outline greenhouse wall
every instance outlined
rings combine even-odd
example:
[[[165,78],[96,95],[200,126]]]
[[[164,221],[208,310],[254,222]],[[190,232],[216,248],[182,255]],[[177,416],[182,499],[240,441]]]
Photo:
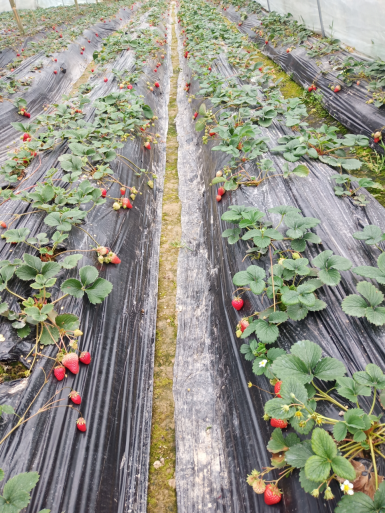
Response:
[[[74,0],[16,0],[16,7],[19,9],[29,9],[44,8],[61,6],[65,6],[74,5]],[[0,0],[0,12],[12,11],[9,0]],[[87,4],[96,3],[96,0],[78,0],[78,4]]]
[[[321,33],[321,26],[317,1],[319,2],[326,37],[332,35],[340,40],[345,44],[368,56],[385,60],[385,0],[260,0],[258,3],[268,10],[269,6],[271,11],[275,11],[281,14],[291,13],[297,21],[304,23],[308,28]]]

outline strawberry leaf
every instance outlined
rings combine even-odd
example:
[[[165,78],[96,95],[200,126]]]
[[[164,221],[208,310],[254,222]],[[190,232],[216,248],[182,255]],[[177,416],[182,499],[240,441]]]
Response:
[[[60,263],[63,268],[68,269],[74,268],[77,264],[77,262],[84,256],[80,254],[75,254],[67,257],[62,261]]]
[[[290,447],[289,451],[286,452],[285,458],[288,464],[296,468],[301,468],[305,467],[306,462],[310,457],[314,455],[311,445],[311,440],[306,440],[301,443],[294,446]]]
[[[337,456],[332,459],[331,465],[334,473],[341,478],[353,481],[356,479],[356,473],[351,463],[345,458],[341,456]]]
[[[30,499],[30,491],[37,483],[39,479],[39,474],[36,472],[31,472],[27,473],[23,473],[13,477],[4,486],[3,496],[0,496],[0,510],[5,511],[8,513],[17,513],[22,509],[28,506]]]
[[[85,293],[86,293],[91,304],[98,304],[102,302],[112,290],[113,286],[109,281],[102,278],[98,278],[91,286],[85,289]]]
[[[331,460],[337,456],[337,449],[336,445],[333,441],[331,436],[323,429],[318,428],[313,431],[311,442],[312,440],[312,448],[315,454],[320,457]]]
[[[65,280],[61,286],[61,290],[65,293],[69,294],[76,298],[80,298],[84,296],[84,291],[82,288],[82,284],[79,280],[71,278],[72,279]]]
[[[339,422],[335,424],[333,428],[333,435],[336,441],[341,441],[346,437],[347,433],[347,427],[345,423],[343,422]]]
[[[64,331],[70,330],[74,330],[78,328],[79,324],[79,319],[76,315],[70,314],[60,314],[62,315],[58,315],[55,319],[56,325],[61,329],[66,330]]]
[[[305,465],[305,475],[310,481],[319,482],[326,480],[329,476],[331,468],[331,465],[327,459],[321,456],[317,455],[310,457],[307,461]]]
[[[79,271],[80,279],[83,286],[86,286],[93,283],[97,278],[98,276],[98,272],[96,268],[92,266],[83,266]]]

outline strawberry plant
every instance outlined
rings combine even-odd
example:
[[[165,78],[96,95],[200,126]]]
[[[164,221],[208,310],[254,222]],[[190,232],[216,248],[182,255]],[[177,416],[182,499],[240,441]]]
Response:
[[[235,292],[238,297],[249,291],[256,295],[266,295],[273,303],[249,317],[247,328],[236,334],[243,339],[254,333],[262,344],[270,344],[276,341],[279,335],[279,325],[289,319],[296,321],[304,319],[310,312],[319,311],[326,308],[326,303],[317,297],[316,290],[324,286],[337,286],[341,279],[340,271],[348,271],[352,265],[348,259],[334,254],[329,250],[321,252],[312,262],[312,267],[308,266],[310,261],[299,254],[305,250],[308,243],[321,244],[321,239],[310,230],[321,222],[315,218],[303,217],[297,208],[284,205],[269,209],[270,214],[280,214],[280,221],[275,228],[271,228],[272,222],[264,220],[265,214],[254,207],[233,206],[221,216],[222,220],[239,226],[225,230],[221,236],[226,237],[231,245],[241,240],[252,241],[254,246],[248,248],[247,254],[257,259],[269,252],[271,264],[268,271],[259,266],[251,265],[246,270],[236,273],[233,278],[234,285],[238,287]],[[249,349],[243,346],[241,350],[249,360],[253,360],[255,351],[262,351],[254,344]],[[276,229],[283,224],[287,227],[285,235]],[[273,266],[272,249],[278,260]],[[261,365],[261,361],[257,360],[254,365]]]
[[[264,493],[268,485],[277,487],[280,480],[298,470],[300,484],[305,491],[317,498],[322,493],[326,501],[334,498],[331,486],[332,481],[337,481],[346,495],[335,510],[343,512],[347,503],[355,512],[361,503],[370,506],[373,501],[361,492],[360,473],[356,473],[359,463],[355,458],[360,455],[371,460],[375,490],[379,488],[380,477],[377,471],[377,457],[384,457],[378,448],[382,443],[382,425],[379,417],[373,414],[377,396],[377,391],[385,389],[385,376],[377,365],[371,364],[367,365],[365,370],[354,373],[352,377],[345,377],[346,370],[344,365],[336,359],[322,356],[322,351],[319,346],[308,340],[296,342],[291,348],[290,353],[276,356],[270,365],[269,375],[273,377],[272,383],[280,382],[279,396],[266,402],[264,420],[273,419],[272,425],[278,425],[280,420],[286,426],[274,429],[266,448],[272,455],[271,460],[272,466],[260,471],[254,470],[248,477],[247,481],[253,488],[256,493]],[[321,401],[326,401],[340,410],[341,420],[325,416],[316,410]],[[265,476],[276,469],[280,469],[280,477],[272,481],[266,481]],[[365,397],[373,396],[372,406],[364,412]],[[285,437],[282,430],[289,424],[298,434],[290,433]],[[348,407],[340,402],[338,396],[349,402],[354,407]],[[310,434],[311,440],[299,438]],[[330,382],[337,382],[330,391]],[[335,394],[329,394],[335,388]],[[363,511],[374,511],[372,508]],[[377,491],[375,498],[379,496]]]
[[[15,476],[8,480],[4,485],[2,495],[0,495],[0,511],[3,513],[18,513],[28,506],[30,502],[30,492],[36,485],[40,477],[37,472],[29,472],[25,473],[22,473]],[[4,471],[0,468],[0,481],[4,480]],[[51,510],[45,509],[38,513],[50,513]]]

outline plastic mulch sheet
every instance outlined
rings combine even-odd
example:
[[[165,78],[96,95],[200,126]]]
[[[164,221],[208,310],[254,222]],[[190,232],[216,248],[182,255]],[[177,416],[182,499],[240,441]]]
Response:
[[[140,190],[131,210],[113,211],[110,200],[89,213],[85,227],[102,245],[109,246],[122,259],[119,265],[97,265],[100,275],[113,283],[113,290],[103,303],[93,307],[87,300],[64,299],[62,312],[74,313],[80,317],[80,327],[84,334],[79,340],[80,349],[92,353],[91,365],[82,367],[78,375],[69,374],[65,381],[59,382],[52,376],[31,409],[31,416],[58,390],[65,386],[57,398],[65,398],[72,388],[82,395],[81,412],[87,422],[86,435],[76,429],[77,414],[69,408],[60,408],[38,415],[15,431],[0,447],[0,467],[6,471],[5,479],[25,471],[38,471],[40,478],[27,511],[34,512],[47,507],[56,512],[146,512],[151,423],[153,372],[161,211],[165,162],[165,143],[168,121],[167,110],[171,61],[169,53],[158,72],[161,88],[151,94],[143,78],[134,87],[159,118],[155,130],[161,135],[159,144],[150,151],[145,150],[141,139],[127,140],[120,153],[158,176],[151,190],[146,184],[146,176],[135,176],[127,167],[115,160],[111,165],[118,180]],[[28,379],[0,385],[0,403],[13,405],[17,413],[23,413],[45,380],[42,368],[48,374],[52,367],[52,360],[42,358]],[[3,322],[0,329],[6,340],[1,346],[0,359],[15,358],[30,351],[33,340],[19,341],[7,322]],[[92,120],[93,114],[92,102],[118,88],[111,73],[107,70],[108,84],[100,80],[90,94],[91,103],[86,106],[87,119]],[[40,180],[50,168],[58,165],[57,157],[66,151],[66,142],[43,157],[41,166],[30,182]],[[29,227],[32,234],[48,230],[41,215],[22,216],[16,227]],[[91,241],[80,229],[72,228],[66,247],[89,250]],[[111,67],[130,70],[133,66],[132,52],[124,52]],[[29,209],[24,204],[7,202],[1,209],[2,215],[7,212],[22,213]],[[77,276],[77,270],[62,271],[53,289],[54,296],[60,296],[59,288],[64,279]],[[95,263],[95,252],[85,253],[77,267]],[[12,427],[12,418],[1,419],[1,437]],[[2,241],[0,247],[1,259],[10,257],[10,247]],[[13,246],[12,257],[20,257],[26,246]],[[109,192],[110,196],[119,196],[119,185],[115,183]],[[46,355],[56,354],[55,348],[43,350]]]
[[[258,36],[251,29],[260,26],[261,20],[253,13],[246,19],[238,29],[253,41],[261,43],[260,50],[278,64],[293,80],[306,89],[314,83],[317,87],[317,92],[322,92],[322,104],[329,113],[352,132],[370,137],[372,146],[377,150],[382,151],[379,145],[374,144],[371,134],[381,129],[385,124],[385,110],[366,103],[369,98],[366,90],[367,82],[361,79],[359,87],[355,83],[350,87],[345,86],[341,81],[336,78],[338,71],[333,71],[333,67],[329,61],[330,56],[324,56],[313,59],[308,56],[305,48],[301,47],[287,53],[287,47],[278,46],[274,48],[271,44],[265,44],[265,39]],[[228,19],[238,24],[241,20],[239,13],[235,11],[234,6],[229,6],[226,11],[221,11]],[[339,54],[342,60],[350,56],[362,61],[362,56],[342,50]],[[329,86],[338,84],[342,85],[342,90],[338,93],[333,92]],[[318,67],[315,61],[323,63]],[[321,74],[321,69],[327,71]]]
[[[354,265],[376,265],[377,251],[352,237],[353,233],[370,223],[385,228],[384,208],[365,191],[371,202],[365,209],[356,208],[349,200],[341,200],[334,195],[330,177],[335,171],[323,163],[307,160],[310,171],[308,178],[274,178],[257,187],[242,187],[234,192],[226,192],[219,204],[216,200],[216,186],[208,186],[216,172],[228,162],[228,156],[218,151],[212,152],[210,148],[217,144],[214,140],[202,146],[201,137],[195,132],[192,114],[199,106],[198,100],[188,103],[183,84],[191,82],[190,93],[197,95],[199,86],[192,76],[180,42],[179,47],[181,73],[178,90],[178,119],[177,124],[179,148],[178,166],[182,207],[182,239],[191,250],[183,249],[179,258],[177,307],[179,311],[177,349],[174,376],[174,388],[177,456],[176,480],[179,511],[184,513],[223,512],[251,513],[268,511],[262,495],[257,495],[246,483],[246,477],[254,469],[270,466],[270,456],[265,447],[274,428],[262,419],[264,405],[272,396],[254,387],[250,390],[246,384],[250,381],[267,390],[273,391],[268,379],[254,376],[251,365],[239,352],[244,341],[235,337],[235,327],[239,320],[267,307],[258,297],[248,293],[242,310],[238,312],[230,305],[235,287],[231,280],[236,272],[244,270],[252,263],[268,268],[271,262],[264,257],[256,263],[244,258],[247,247],[243,241],[230,245],[221,235],[225,229],[233,226],[222,221],[221,217],[231,204],[253,206],[265,212],[272,207],[285,204],[300,208],[303,215],[322,220],[315,230],[322,240],[322,245],[310,245],[305,257],[313,258],[322,251],[329,249],[351,260]],[[326,355],[342,360],[350,373],[363,369],[367,363],[373,362],[385,369],[385,329],[376,327],[364,320],[346,316],[341,308],[341,301],[348,294],[355,293],[356,277],[352,272],[343,272],[340,284],[335,287],[322,287],[320,296],[328,305],[327,310],[310,314],[305,321],[284,323],[277,345],[287,351],[295,341],[307,339],[317,343]],[[326,513],[334,510],[341,493],[336,485],[333,489],[336,501],[315,500],[300,487],[297,470],[293,477],[280,481],[283,497],[280,504],[267,508],[272,512]],[[268,147],[277,146],[277,139],[291,131],[275,122],[269,129],[261,128],[262,135],[269,138]],[[234,72],[223,55],[211,67],[225,76],[232,76]],[[284,158],[268,154],[279,174],[283,171]],[[277,225],[279,216],[267,214]],[[339,412],[323,410],[334,416]]]

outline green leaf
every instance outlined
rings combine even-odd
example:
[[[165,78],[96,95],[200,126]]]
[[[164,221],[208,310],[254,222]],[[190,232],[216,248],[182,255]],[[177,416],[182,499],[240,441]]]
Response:
[[[154,116],[152,109],[147,105],[143,105],[142,108],[143,114],[145,118],[150,119]]]
[[[206,123],[206,119],[204,118],[200,118],[196,121],[195,125],[195,129],[197,132],[201,132],[205,127]]]
[[[74,268],[77,264],[78,261],[82,258],[83,258],[83,255],[79,254],[75,254],[67,257],[62,261],[60,263],[63,268],[68,269]]]
[[[16,269],[15,273],[17,277],[24,281],[27,281],[34,280],[38,272],[37,270],[27,265],[23,265]]]
[[[257,319],[259,320],[253,322],[255,333],[262,343],[268,344],[272,343],[276,341],[279,335],[279,331],[278,327],[272,324],[261,319]]]
[[[56,325],[61,329],[62,329],[66,331],[72,330],[70,331],[76,330],[79,324],[79,319],[76,315],[72,314],[61,314],[56,317],[55,320]]]
[[[86,286],[92,283],[96,280],[98,276],[98,272],[96,268],[93,266],[83,266],[79,271],[80,279],[83,286]]]
[[[290,448],[286,453],[285,458],[288,464],[294,467],[298,468],[302,468],[305,466],[306,462],[310,457],[314,455],[313,451],[311,447],[311,443],[310,440],[306,440]]]
[[[281,386],[280,395],[288,404],[296,402],[306,404],[308,400],[308,396],[307,391],[303,384],[295,378],[290,377],[283,380],[283,382]]]
[[[30,326],[28,324],[23,327],[24,328],[18,329],[16,330],[19,338],[24,338],[30,334],[31,330]]]
[[[332,438],[325,430],[320,428],[316,428],[313,432],[311,441],[313,450],[316,455],[328,460],[331,460],[337,456],[337,448]],[[317,480],[322,480],[321,478]]]
[[[315,455],[310,457],[307,461],[305,467],[305,473],[306,477],[310,480],[318,483],[325,480],[329,477],[331,466],[327,459],[320,456]]]
[[[271,439],[268,444],[267,448],[270,452],[275,453],[280,452],[287,448],[292,447],[301,442],[297,435],[293,433],[289,433],[285,438],[282,433],[282,429],[276,428],[271,435]]]
[[[343,311],[348,315],[358,317],[364,317],[366,313],[368,306],[367,302],[359,295],[354,294],[348,296],[343,299],[341,306]]]
[[[85,289],[85,293],[86,293],[91,304],[99,304],[109,295],[112,290],[113,286],[111,282],[102,278],[97,278],[95,282],[90,287]]]
[[[296,411],[294,407],[290,407],[287,402],[280,398],[276,398],[266,402],[265,407],[265,413],[273,418],[285,420],[290,418],[294,415],[295,411]]]
[[[360,371],[353,374],[353,379],[362,385],[370,387],[375,387],[378,389],[385,389],[385,376],[377,365],[373,364],[368,364],[365,369],[365,371]]]
[[[345,495],[342,497],[335,510],[335,513],[383,513],[383,509],[380,509],[385,507],[385,501],[380,508],[375,508],[372,499],[367,495],[361,492],[355,492],[354,495]],[[382,484],[381,482],[379,489],[381,488]],[[379,490],[375,493],[377,494]]]
[[[305,165],[298,165],[298,166],[294,168],[291,172],[300,177],[307,177],[309,174],[309,168]]]
[[[295,378],[303,384],[309,383],[313,380],[313,375],[308,369],[304,362],[301,359],[294,355],[290,354],[278,358],[274,362],[272,368],[272,372],[276,375],[283,380],[291,377]]]
[[[55,262],[48,262],[43,264],[42,268],[41,273],[44,277],[47,280],[51,278],[57,274],[60,270],[61,269],[61,265]]]
[[[314,371],[314,375],[319,379],[326,381],[333,381],[338,377],[342,377],[346,373],[346,369],[343,363],[336,359],[327,357],[322,359],[317,366]]]
[[[1,468],[0,470],[0,480],[1,482],[4,478],[4,472]]]
[[[13,477],[5,484],[2,498],[0,495],[0,511],[2,510],[7,513],[17,513],[22,509],[28,506],[30,499],[29,491],[37,484],[40,475],[36,472],[29,472],[27,473],[23,473]]]
[[[43,325],[43,329],[40,340],[40,344],[45,345],[49,345],[53,344],[58,341],[60,336],[59,331],[56,327],[53,327],[45,323]]]
[[[303,340],[297,342],[293,345],[290,352],[302,360],[310,371],[314,368],[321,358],[322,352],[321,348],[316,344],[308,340]]]
[[[339,386],[337,389],[338,394],[344,397],[353,402],[357,402],[359,396],[371,396],[371,390],[369,387],[362,385],[358,383],[350,377],[341,377],[336,380]]]
[[[364,281],[357,284],[357,289],[360,294],[365,297],[369,303],[372,307],[378,306],[384,299],[383,294],[373,285]]]
[[[333,428],[333,435],[336,441],[341,441],[346,437],[347,433],[347,427],[345,423],[343,422],[339,422],[335,424]]]
[[[356,478],[356,473],[351,463],[345,458],[341,456],[337,456],[332,459],[331,465],[333,470],[336,475],[342,478],[353,482]]]
[[[367,438],[367,437],[364,431],[360,430],[357,430],[354,435],[353,439],[357,442],[362,442],[366,440]]]
[[[310,480],[306,477],[305,470],[301,468],[299,475],[299,479],[301,486],[304,490],[305,492],[310,493],[316,488],[318,488],[319,483]],[[324,488],[324,486],[320,488]]]
[[[6,404],[2,405],[1,406],[2,412],[6,414],[15,414],[15,412],[14,408],[10,405],[4,405]],[[0,482],[2,479],[1,477]]]
[[[81,282],[79,280],[71,278],[63,282],[61,286],[61,290],[65,293],[69,294],[75,297],[75,298],[79,298],[83,297],[84,293]]]

